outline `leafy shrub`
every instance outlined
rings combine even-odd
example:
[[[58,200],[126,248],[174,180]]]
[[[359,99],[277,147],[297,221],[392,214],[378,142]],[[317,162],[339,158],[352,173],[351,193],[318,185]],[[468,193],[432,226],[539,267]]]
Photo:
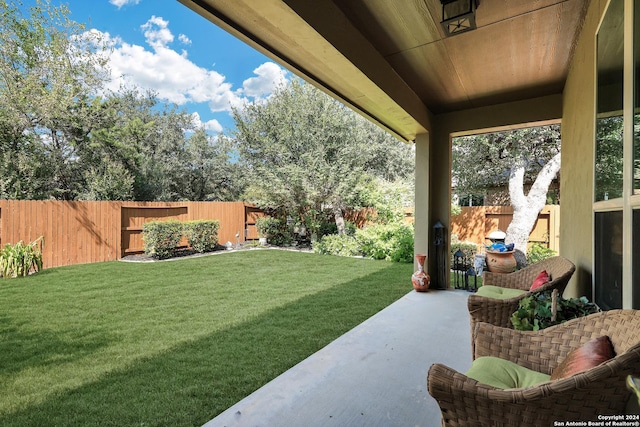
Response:
[[[330,235],[326,235],[312,245],[315,253],[340,256],[355,256],[360,254],[358,243],[354,237],[346,234],[341,235],[335,234]]]
[[[258,234],[261,237],[268,238],[276,234],[280,224],[279,220],[275,218],[268,216],[261,216],[256,221],[256,226]]]
[[[412,206],[414,203],[414,186],[413,179],[397,179],[394,181],[388,181],[381,178],[376,178],[372,179],[366,179],[362,186],[359,188],[357,198],[361,206],[368,206],[373,208],[369,215],[368,221],[372,221],[378,224],[390,224],[403,221],[405,214],[404,206]]]
[[[167,221],[151,221],[144,224],[142,233],[143,237],[145,254],[161,259],[167,258],[173,255],[183,235],[183,223],[176,220],[171,220]]]
[[[266,216],[256,219],[256,226],[261,237],[268,237],[269,243],[278,246],[283,246],[291,244],[294,240],[293,227],[288,225],[286,219],[282,219]]]
[[[599,309],[597,305],[588,301],[587,297],[564,299],[560,296],[557,297],[557,310],[556,319],[552,320],[553,301],[552,290],[548,290],[524,298],[520,301],[518,310],[514,312],[510,320],[516,330],[531,330],[536,331],[551,326],[562,323],[568,320],[598,312]]]
[[[401,223],[394,223],[396,224],[372,225],[356,231],[355,237],[360,249],[364,256],[376,259],[382,259],[391,260],[397,262],[412,262],[414,254],[414,233],[412,227]]]
[[[543,260],[557,255],[555,251],[544,246],[538,243],[533,243],[527,252],[527,256],[526,256],[528,264],[533,264]]]
[[[337,235],[338,233],[337,224],[336,226],[335,220],[330,220],[332,221],[327,220],[322,222],[318,230],[318,237],[329,235]],[[345,221],[345,234],[352,236],[354,236],[356,231],[358,228],[354,223],[349,221]]]
[[[357,241],[358,245],[364,256],[376,259],[386,259],[391,250],[390,243],[389,241],[391,236],[386,225],[372,225],[357,231],[355,237]]]
[[[454,262],[454,254],[459,250],[463,251],[466,261],[472,263],[475,255],[478,251],[477,244],[470,242],[458,241],[452,242],[450,245],[450,262],[452,266]]]
[[[317,232],[319,241],[322,237],[330,235],[337,235],[338,233],[337,226],[335,222],[336,221],[322,221],[319,227]]]
[[[413,262],[414,254],[414,232],[413,228],[405,225],[399,226],[392,240],[392,249],[390,256],[391,261],[398,262],[409,263]]]
[[[197,252],[201,253],[214,250],[218,242],[218,233],[220,225],[219,221],[215,220],[196,220],[184,223],[184,233],[191,248]]]
[[[12,278],[26,276],[32,271],[39,272],[42,268],[42,254],[40,245],[43,241],[43,237],[41,237],[28,244],[24,244],[22,240],[14,245],[6,244],[0,251],[0,273],[3,278]]]
[[[282,221],[282,228],[278,229],[275,235],[271,236],[268,243],[278,246],[284,246],[291,245],[294,241],[294,235],[292,227],[287,226],[285,221]]]

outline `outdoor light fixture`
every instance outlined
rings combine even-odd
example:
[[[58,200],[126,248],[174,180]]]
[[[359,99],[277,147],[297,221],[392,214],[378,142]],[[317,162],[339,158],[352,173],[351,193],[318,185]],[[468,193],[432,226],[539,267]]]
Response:
[[[441,24],[446,35],[447,36],[451,36],[472,30],[476,28],[475,12],[478,6],[478,0],[440,0],[442,5],[443,17]]]
[[[465,256],[464,252],[459,248],[454,255],[454,262],[452,268],[454,272],[454,287],[457,289],[465,288],[465,275],[467,268],[465,260]]]

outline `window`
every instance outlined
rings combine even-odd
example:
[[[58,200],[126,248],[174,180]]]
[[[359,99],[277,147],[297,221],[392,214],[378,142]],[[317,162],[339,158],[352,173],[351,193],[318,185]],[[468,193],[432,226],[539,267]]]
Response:
[[[640,195],[640,85],[638,82],[640,79],[640,7],[636,6],[634,12],[634,88],[634,109],[633,116],[634,118],[633,135],[633,195]],[[638,4],[637,0],[634,4]]]
[[[624,0],[612,0],[598,32],[597,41],[597,98],[595,164],[595,201],[603,201],[623,197],[623,125],[624,41]]]
[[[633,212],[633,246],[632,250],[633,254],[632,266],[633,274],[633,286],[632,299],[633,297],[632,307],[636,309],[640,308],[640,209],[635,209]]]
[[[621,308],[623,302],[622,277],[623,250],[622,231],[623,221],[622,211],[612,211],[610,212],[596,212],[595,217],[595,284],[595,301],[602,310]]]

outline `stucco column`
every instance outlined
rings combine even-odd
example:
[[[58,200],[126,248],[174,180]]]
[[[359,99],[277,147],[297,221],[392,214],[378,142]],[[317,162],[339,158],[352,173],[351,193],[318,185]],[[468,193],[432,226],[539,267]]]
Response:
[[[438,126],[435,126],[430,135],[431,139],[430,158],[430,169],[429,173],[431,182],[430,195],[430,212],[429,216],[431,228],[438,220],[442,223],[446,229],[445,237],[444,256],[442,260],[444,263],[444,282],[435,284],[440,288],[448,288],[450,279],[449,270],[450,237],[451,229],[450,217],[451,201],[451,134],[450,127],[438,122]],[[436,264],[435,253],[431,256],[430,265],[431,269],[436,272],[438,268]],[[432,245],[431,252],[435,251],[435,246]]]
[[[429,134],[426,133],[417,135],[415,142],[415,199],[414,204],[415,208],[414,212],[415,224],[414,251],[416,254],[422,253],[430,257],[429,250],[430,235],[429,206],[430,183],[429,176],[430,167],[429,162],[430,157],[429,153],[430,149]],[[428,262],[425,268],[430,275]]]

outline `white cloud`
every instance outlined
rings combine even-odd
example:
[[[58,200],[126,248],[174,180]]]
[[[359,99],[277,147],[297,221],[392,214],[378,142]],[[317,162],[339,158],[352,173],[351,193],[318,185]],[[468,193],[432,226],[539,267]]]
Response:
[[[221,74],[214,70],[201,67],[190,60],[186,51],[182,50],[178,52],[170,47],[175,38],[169,28],[169,22],[160,17],[153,16],[141,27],[148,47],[128,43],[118,37],[113,37],[108,33],[101,33],[94,29],[90,33],[99,33],[109,47],[109,64],[112,79],[107,89],[118,91],[120,87],[130,87],[134,86],[155,91],[159,98],[180,105],[191,103],[206,103],[212,112],[231,111],[231,107],[239,107],[251,100],[258,101],[270,94],[276,86],[286,81],[286,72],[274,63],[268,61],[252,71],[256,76],[244,80],[242,88],[236,88]],[[208,122],[204,124],[214,130],[221,129],[219,122]],[[183,42],[190,41],[186,35],[179,35],[179,40]]]
[[[144,24],[140,28],[144,30],[144,35],[148,44],[155,49],[161,48],[165,48],[167,44],[171,43],[175,38],[168,28],[169,22],[165,20],[161,17],[157,17],[154,15]]]
[[[217,120],[213,119],[204,123],[204,127],[206,130],[218,133],[222,132],[223,129],[221,124],[217,121]]]
[[[186,45],[191,45],[192,43],[192,41],[184,34],[180,34],[178,37],[178,38],[180,41],[182,43]]]
[[[134,5],[138,4],[141,0],[109,0],[109,2],[113,5],[115,5],[119,9],[124,6],[127,5]]]
[[[253,71],[258,77],[251,77],[243,82],[244,94],[253,97],[261,97],[270,94],[277,86],[286,82],[286,71],[276,64],[272,62],[268,62],[261,65]]]
[[[195,129],[196,128],[204,127],[208,131],[218,133],[222,132],[223,128],[221,124],[217,120],[213,119],[206,122],[202,122],[199,113],[196,112],[192,114]]]

